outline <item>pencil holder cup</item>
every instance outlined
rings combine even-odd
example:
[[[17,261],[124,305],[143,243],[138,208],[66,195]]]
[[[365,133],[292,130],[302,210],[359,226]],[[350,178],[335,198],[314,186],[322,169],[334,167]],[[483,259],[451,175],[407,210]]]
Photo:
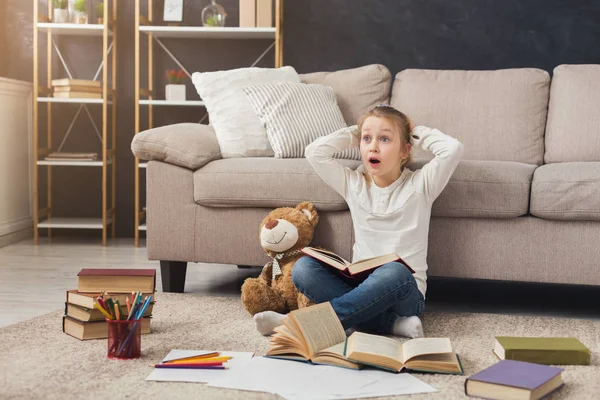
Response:
[[[107,357],[114,359],[132,359],[139,358],[141,354],[141,319],[133,320],[114,320],[106,318],[108,325],[108,334],[107,347],[108,345]]]

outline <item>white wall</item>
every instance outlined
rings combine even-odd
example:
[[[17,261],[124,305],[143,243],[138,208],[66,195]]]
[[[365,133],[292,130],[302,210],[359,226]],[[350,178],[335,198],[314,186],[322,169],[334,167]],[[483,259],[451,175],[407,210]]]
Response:
[[[32,120],[32,83],[0,78],[0,236],[26,229],[32,226],[33,210],[32,183],[33,156],[32,141],[33,137]]]

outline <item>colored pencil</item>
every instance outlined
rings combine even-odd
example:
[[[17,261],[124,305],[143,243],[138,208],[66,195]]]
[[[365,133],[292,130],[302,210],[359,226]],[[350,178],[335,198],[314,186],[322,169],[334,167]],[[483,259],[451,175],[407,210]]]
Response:
[[[184,357],[175,359],[171,359],[163,362],[181,361],[182,360],[197,359],[210,358],[221,355],[220,354],[220,352],[210,352],[212,353],[208,353],[192,356]]]
[[[229,367],[222,365],[216,365],[212,366],[199,364],[155,364],[154,366],[155,368],[176,369],[226,369]]]

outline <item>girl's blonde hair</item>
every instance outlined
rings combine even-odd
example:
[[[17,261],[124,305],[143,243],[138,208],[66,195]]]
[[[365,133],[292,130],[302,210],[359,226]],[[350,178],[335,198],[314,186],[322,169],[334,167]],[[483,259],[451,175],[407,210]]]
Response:
[[[359,119],[358,126],[359,131],[362,131],[362,127],[367,118],[374,117],[382,118],[386,119],[397,127],[400,134],[400,138],[403,144],[410,144],[411,122],[409,118],[403,113],[388,104],[380,104],[369,111]],[[411,160],[411,154],[408,157],[402,160],[401,169]]]

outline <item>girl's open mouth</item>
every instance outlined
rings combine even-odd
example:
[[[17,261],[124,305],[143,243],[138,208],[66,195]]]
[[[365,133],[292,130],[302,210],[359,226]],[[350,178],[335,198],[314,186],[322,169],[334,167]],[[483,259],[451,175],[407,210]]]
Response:
[[[369,165],[372,167],[376,167],[380,164],[380,160],[376,158],[371,157],[368,161],[369,161]]]

